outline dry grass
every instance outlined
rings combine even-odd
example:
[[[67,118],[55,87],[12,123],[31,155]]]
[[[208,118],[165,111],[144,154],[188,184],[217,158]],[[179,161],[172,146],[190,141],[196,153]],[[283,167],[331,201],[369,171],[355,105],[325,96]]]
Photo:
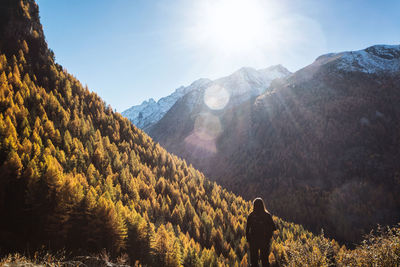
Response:
[[[366,236],[365,240],[353,250],[348,250],[344,246],[340,248],[337,244],[326,239],[322,234],[311,239],[292,241],[285,244],[284,249],[285,251],[284,256],[278,257],[275,263],[280,266],[369,266],[373,267],[375,266],[396,267],[400,266],[400,224],[392,228],[385,228],[379,227]],[[64,251],[52,254],[44,250],[37,252],[30,258],[17,253],[8,255],[0,260],[0,266],[12,267],[19,266],[87,266],[79,260],[69,260]],[[110,263],[111,259],[109,254],[104,250],[97,255],[79,257],[88,259],[93,262],[94,259],[96,264],[105,263]],[[129,258],[126,254],[122,254],[116,260],[117,264],[111,264],[114,266],[122,266],[129,263]],[[140,266],[140,262],[135,262],[133,266]]]
[[[400,223],[397,227],[389,228],[383,228],[379,226],[375,232],[371,232],[361,244],[353,250],[339,253],[340,262],[345,266],[400,266]]]

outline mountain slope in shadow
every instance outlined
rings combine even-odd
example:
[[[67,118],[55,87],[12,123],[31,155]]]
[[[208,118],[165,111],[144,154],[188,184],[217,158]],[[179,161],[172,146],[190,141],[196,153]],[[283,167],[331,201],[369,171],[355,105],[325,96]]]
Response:
[[[211,178],[248,199],[255,195],[263,196],[273,211],[283,217],[305,225],[317,232],[321,227],[331,236],[350,243],[359,239],[377,224],[394,224],[400,220],[400,200],[396,196],[400,188],[400,167],[398,163],[400,147],[400,82],[400,46],[376,45],[363,50],[324,55],[316,59],[314,63],[285,78],[273,81],[269,89],[261,96],[252,98],[239,105],[228,105],[222,110],[212,110],[204,101],[204,91],[185,95],[149,132],[152,137],[171,152],[184,158]]]

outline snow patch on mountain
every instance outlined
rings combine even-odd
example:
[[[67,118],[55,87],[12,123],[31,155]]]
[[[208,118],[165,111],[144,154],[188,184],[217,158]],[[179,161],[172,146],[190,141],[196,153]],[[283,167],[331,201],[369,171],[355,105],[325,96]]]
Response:
[[[229,92],[231,97],[243,95],[245,94],[249,96],[256,96],[264,92],[269,86],[272,80],[279,78],[282,78],[290,74],[291,74],[287,69],[280,65],[276,65],[263,69],[257,70],[253,68],[247,67],[242,68],[230,75],[213,81],[213,83],[225,88]]]
[[[186,87],[182,86],[176,89],[171,95],[162,98],[156,102],[152,97],[147,101],[142,102],[142,104],[134,106],[122,112],[121,114],[126,117],[130,120],[138,127],[144,130],[150,126],[158,122],[175,103],[177,100],[187,93],[195,89],[203,86],[212,81],[208,79],[203,78],[195,81],[190,85]]]
[[[375,45],[359,51],[350,51],[338,53],[330,53],[317,58],[314,64],[319,65],[335,62],[338,69],[350,72],[355,72],[357,71],[367,73],[371,73],[385,72],[392,73],[400,71],[400,45]]]

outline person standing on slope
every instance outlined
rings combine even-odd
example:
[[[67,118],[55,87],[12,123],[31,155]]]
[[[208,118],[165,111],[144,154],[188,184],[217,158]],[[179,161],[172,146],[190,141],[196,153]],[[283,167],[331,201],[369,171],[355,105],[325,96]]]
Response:
[[[248,217],[247,221],[246,230],[246,238],[249,243],[250,247],[250,262],[252,267],[257,266],[260,258],[263,267],[269,266],[269,262],[268,257],[269,255],[270,245],[273,233],[277,229],[274,223],[271,215],[265,208],[263,200],[260,198],[256,198],[253,202],[253,210]]]

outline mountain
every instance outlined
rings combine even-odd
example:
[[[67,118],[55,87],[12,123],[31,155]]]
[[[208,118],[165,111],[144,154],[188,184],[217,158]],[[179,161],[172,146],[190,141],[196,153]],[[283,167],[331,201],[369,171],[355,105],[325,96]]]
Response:
[[[201,79],[194,81],[190,86],[177,88],[175,92],[168,96],[162,98],[157,102],[152,99],[145,101],[140,105],[134,106],[122,112],[122,115],[128,118],[134,124],[138,127],[146,131],[147,131],[161,119],[176,102],[189,92],[195,92],[209,88],[216,88],[223,87],[230,96],[240,98],[240,101],[243,101],[249,98],[249,97],[259,95],[268,87],[273,79],[285,77],[291,73],[281,65],[277,65],[264,69],[257,70],[248,67],[242,68],[229,76],[212,81],[208,79]]]
[[[205,178],[203,174],[179,158],[169,153],[128,120],[117,113],[94,93],[83,87],[80,82],[54,61],[54,55],[47,47],[39,17],[39,8],[33,0],[19,1],[2,1],[0,12],[0,150],[0,256],[10,253],[1,263],[17,260],[16,251],[36,262],[42,257],[47,261],[51,260],[50,253],[65,251],[64,257],[104,252],[113,258],[126,259],[130,265],[160,266],[247,266],[248,245],[245,239],[245,222],[251,206],[249,202]],[[348,252],[333,240],[311,234],[302,227],[273,217],[281,232],[276,232],[270,255],[271,262],[278,264],[290,263],[294,259],[300,244],[306,240],[310,247],[319,247],[320,253],[308,257],[309,261],[320,260],[334,262]],[[72,265],[79,265],[76,260]]]
[[[257,97],[251,97],[237,105],[227,105],[222,109],[212,109],[205,102],[205,91],[190,92],[179,100],[156,125],[149,130],[150,135],[170,152],[184,158],[209,177],[236,193],[248,198],[258,194],[264,197],[272,211],[282,217],[302,224],[315,231],[323,228],[327,234],[350,244],[358,240],[377,224],[393,224],[400,221],[400,202],[397,194],[400,188],[399,172],[400,144],[400,109],[398,103],[400,99],[400,46],[376,45],[363,50],[323,55],[316,59],[314,63],[286,77],[273,81],[267,91]]]
[[[181,87],[175,90],[175,92],[168,96],[162,98],[157,102],[152,98],[147,101],[142,102],[140,105],[134,106],[122,112],[121,114],[126,117],[134,124],[138,127],[144,130],[158,122],[165,114],[175,103],[177,100],[187,93],[206,84],[211,81],[203,78],[195,81],[189,86],[185,87]]]
[[[400,66],[399,58],[400,56],[400,50],[398,45],[374,45],[363,50],[338,53],[331,53],[319,57],[313,65],[334,64],[337,69],[345,71],[371,73],[380,73],[384,72],[393,73],[399,72]]]

